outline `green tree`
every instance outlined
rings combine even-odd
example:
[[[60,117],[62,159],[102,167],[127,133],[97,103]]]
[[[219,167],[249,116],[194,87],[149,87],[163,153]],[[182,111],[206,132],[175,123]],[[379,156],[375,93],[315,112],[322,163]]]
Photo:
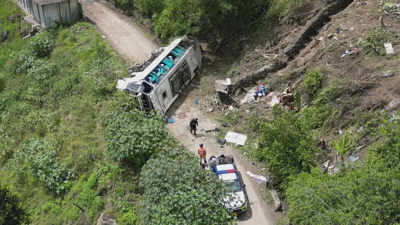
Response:
[[[261,125],[259,140],[259,147],[256,151],[256,155],[259,160],[265,160],[268,168],[272,175],[275,181],[279,182],[286,181],[289,176],[304,172],[310,171],[313,166],[315,166],[314,155],[317,151],[311,129],[303,122],[302,122],[294,112],[286,112],[279,106],[273,109],[275,120],[271,122],[266,122]]]
[[[206,172],[199,166],[198,161],[194,154],[185,149],[176,147],[174,148],[165,148],[151,158],[142,169],[139,186],[143,192],[139,209],[140,223],[145,224],[225,224],[230,217],[225,208],[219,203],[219,199],[226,193],[226,189],[224,185],[214,174]]]
[[[108,143],[107,148],[107,152],[110,157],[115,160],[135,165],[140,167],[145,164],[149,157],[170,143],[169,137],[163,121],[162,116],[155,112],[150,115],[148,115],[129,103],[115,108],[111,107],[111,111],[105,116],[108,118],[105,133],[105,138]],[[133,102],[134,100],[128,95],[126,94],[122,97],[123,101]]]
[[[26,211],[21,201],[20,200],[19,196],[13,193],[6,187],[2,184],[1,179],[0,181],[0,225],[16,225],[29,224],[30,222],[29,214]]]

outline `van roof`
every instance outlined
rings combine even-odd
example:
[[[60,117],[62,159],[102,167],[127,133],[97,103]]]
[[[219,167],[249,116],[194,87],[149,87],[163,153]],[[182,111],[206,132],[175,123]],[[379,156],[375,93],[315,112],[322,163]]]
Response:
[[[233,164],[225,164],[223,165],[219,165],[215,166],[215,169],[214,169],[216,173],[217,174],[234,173],[236,172],[236,166]]]

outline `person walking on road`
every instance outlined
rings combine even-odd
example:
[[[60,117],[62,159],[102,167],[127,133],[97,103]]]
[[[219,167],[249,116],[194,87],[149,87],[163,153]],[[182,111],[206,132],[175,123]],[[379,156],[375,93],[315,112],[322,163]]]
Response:
[[[207,162],[206,157],[206,149],[204,148],[202,142],[199,146],[201,147],[198,149],[198,154],[200,157],[200,162],[201,164],[204,158],[204,164],[208,163]]]
[[[190,129],[191,127],[190,133],[196,135],[197,135],[196,132],[196,126],[198,126],[198,120],[199,119],[195,118],[191,120],[190,123]]]

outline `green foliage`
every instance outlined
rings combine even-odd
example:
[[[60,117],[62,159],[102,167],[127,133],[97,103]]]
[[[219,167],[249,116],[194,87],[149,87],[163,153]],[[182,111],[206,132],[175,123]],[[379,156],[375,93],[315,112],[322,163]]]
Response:
[[[46,57],[50,55],[55,45],[54,41],[50,34],[51,33],[45,32],[47,31],[43,31],[33,37],[30,42],[30,46],[29,47],[34,56],[41,58]]]
[[[118,161],[130,163],[137,166],[142,166],[152,154],[156,153],[170,142],[162,117],[162,116],[154,112],[149,117],[143,112],[136,108],[133,109],[128,111],[126,111],[111,109],[112,111],[107,114],[107,118],[111,118],[107,122],[107,126],[105,132],[105,138],[108,143],[107,150],[108,155],[113,159]],[[127,93],[125,98],[131,98]],[[133,101],[132,99],[126,100]]]
[[[211,43],[225,42],[232,40],[235,35],[248,29],[255,23],[259,22],[258,19],[264,15],[268,6],[268,2],[260,0],[256,0],[249,4],[246,2],[238,0],[232,1],[225,0],[209,1],[194,0],[187,4],[187,1],[180,0],[176,1],[150,0],[138,0],[134,4],[140,11],[152,19],[155,32],[165,41],[176,36],[189,35],[193,35]]]
[[[383,141],[376,143],[367,150],[366,160],[364,165],[356,163],[353,167],[349,162],[346,168],[342,168],[338,174],[334,175],[323,174],[317,167],[312,173],[303,173],[298,176],[290,183],[286,193],[286,200],[290,205],[290,209],[288,215],[290,222],[294,224],[398,224],[400,221],[400,201],[397,196],[400,190],[400,167],[398,163],[400,159],[400,152],[398,147],[400,142],[400,124],[396,121],[383,121],[377,134],[383,138]]]
[[[383,45],[386,41],[387,42],[390,37],[389,33],[385,30],[380,28],[374,28],[376,29],[371,29],[366,36],[365,40],[362,44],[363,49],[365,53],[369,54],[374,53],[383,56],[385,53]]]
[[[343,135],[343,136],[339,142],[339,143],[334,140],[332,142],[336,151],[341,155],[342,159],[344,159],[344,155],[345,157],[348,153],[350,149],[349,148],[349,142],[348,138],[349,134],[350,133],[346,132]]]
[[[6,225],[10,224],[17,225],[30,224],[30,220],[29,215],[26,210],[22,204],[22,203],[19,196],[13,193],[5,186],[3,184],[0,179],[0,225]]]
[[[316,70],[315,69],[307,71],[303,84],[305,86],[307,90],[310,95],[315,96],[317,93],[321,88],[322,77],[320,73]]]
[[[243,118],[243,112],[240,111],[236,109],[228,111],[228,113],[225,117],[225,120],[226,118],[228,124],[233,125],[239,124]]]
[[[269,8],[264,20],[264,23],[269,26],[272,24],[278,22],[276,21],[281,21],[282,18],[292,13],[292,14],[296,14],[298,9],[306,3],[306,1],[302,0],[273,0],[269,1]],[[290,17],[286,23],[291,23],[294,17]]]
[[[130,211],[125,213],[124,213],[121,219],[122,224],[129,225],[134,225],[138,224],[138,220],[137,215]]]
[[[293,91],[294,103],[298,109],[301,109],[301,95],[300,91],[296,85],[293,87]]]
[[[95,221],[109,198],[113,201],[108,210],[119,216],[120,210],[126,212],[136,204],[137,196],[131,193],[137,189],[134,173],[118,172],[118,166],[106,166],[110,163],[106,153],[107,147],[101,122],[108,106],[114,104],[106,99],[113,94],[116,79],[127,75],[125,66],[116,54],[101,37],[92,25],[85,23],[78,23],[65,29],[53,29],[51,33],[43,32],[35,38],[23,40],[19,37],[18,20],[14,25],[16,35],[1,45],[0,58],[0,79],[3,85],[0,95],[0,166],[1,170],[0,178],[9,185],[11,190],[18,192],[31,210],[33,224],[59,224],[66,223],[81,224]],[[94,161],[104,164],[105,169],[97,176],[96,187],[85,186],[87,180],[94,172]],[[114,189],[107,191],[108,180],[125,189],[125,196],[121,190],[118,196],[114,193]],[[86,213],[80,213],[71,201],[85,207]],[[4,28],[3,24],[9,20],[0,13],[0,29]],[[0,4],[0,12],[4,12],[2,6],[10,0],[2,0]],[[87,177],[78,181],[74,177]]]
[[[185,149],[179,148],[165,148],[152,157],[143,168],[140,179],[139,186],[143,192],[140,202],[139,212],[141,224],[224,224],[230,217],[225,209],[218,201],[226,192],[226,188],[222,182],[218,180],[215,174],[208,173],[201,168],[198,164],[198,159],[190,152]]]
[[[275,120],[271,122],[266,122],[261,125],[259,140],[259,146],[255,153],[258,160],[266,161],[268,169],[271,173],[274,181],[287,183],[289,177],[298,173],[310,171],[313,166],[315,166],[314,155],[317,150],[315,146],[315,142],[311,130],[308,125],[301,120],[292,112],[286,112],[279,107],[274,107],[273,111],[275,118]]]
[[[74,177],[74,171],[68,168],[64,165],[60,163],[57,154],[58,149],[57,144],[50,140],[40,140],[34,139],[23,145],[20,150],[15,153],[14,159],[5,167],[12,171],[18,166],[27,167],[33,175],[35,177],[45,185],[50,191],[54,191],[55,193],[60,194],[64,193],[69,190],[71,185],[71,181]]]

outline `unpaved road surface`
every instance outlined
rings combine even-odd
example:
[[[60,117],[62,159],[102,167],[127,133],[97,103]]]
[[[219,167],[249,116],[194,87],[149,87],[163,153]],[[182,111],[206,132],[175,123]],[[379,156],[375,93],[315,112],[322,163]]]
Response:
[[[240,172],[244,184],[246,184],[245,190],[247,193],[249,205],[246,214],[238,218],[238,224],[261,225],[271,225],[276,224],[274,212],[273,212],[271,207],[261,198],[260,193],[261,188],[266,192],[265,185],[261,186],[256,183],[254,179],[248,176],[245,171],[249,171],[256,174],[260,172],[247,159],[235,149],[233,145],[225,146],[222,149],[216,141],[217,140],[212,133],[206,133],[205,130],[210,130],[216,127],[221,128],[219,123],[207,117],[201,110],[199,105],[194,105],[195,95],[190,95],[182,102],[184,103],[175,102],[169,110],[166,115],[171,117],[176,121],[173,123],[168,123],[167,127],[172,134],[186,147],[196,155],[200,143],[203,143],[207,151],[207,159],[212,155],[218,156],[221,153],[234,156],[238,171]],[[197,129],[197,136],[191,135],[188,126],[192,118],[199,118],[199,126]]]
[[[85,16],[91,20],[98,28],[101,34],[106,37],[106,39],[113,48],[128,64],[135,63],[141,63],[150,58],[152,51],[159,48],[143,30],[134,21],[118,12],[114,9],[103,3],[89,0],[81,0],[82,5]]]

